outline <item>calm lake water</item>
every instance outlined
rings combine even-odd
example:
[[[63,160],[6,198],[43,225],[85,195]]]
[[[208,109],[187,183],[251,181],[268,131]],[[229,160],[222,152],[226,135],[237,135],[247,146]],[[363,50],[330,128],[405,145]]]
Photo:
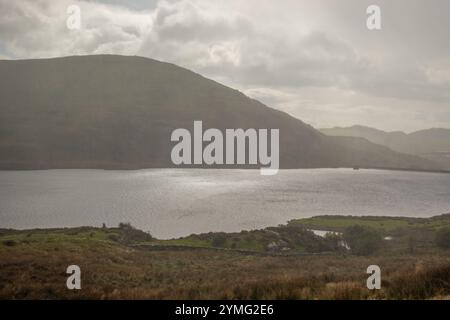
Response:
[[[0,171],[0,228],[29,228],[66,227],[86,225],[99,226],[104,222],[109,226],[115,226],[120,222],[127,222],[160,238],[169,238],[210,231],[234,231],[272,226],[297,218],[328,214],[337,215],[373,215],[427,217],[450,212],[450,174],[373,170],[329,169],[299,170],[281,170],[276,176],[260,176],[259,170],[152,169],[133,171],[71,170],[28,171]]]

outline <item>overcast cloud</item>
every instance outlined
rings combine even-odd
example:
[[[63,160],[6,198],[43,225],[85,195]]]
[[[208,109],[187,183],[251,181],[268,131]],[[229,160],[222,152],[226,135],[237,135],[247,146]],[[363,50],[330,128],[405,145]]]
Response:
[[[259,0],[176,0],[172,1],[138,0],[131,1],[113,0],[93,1],[57,0],[0,0],[0,58],[7,59],[42,58],[71,55],[108,53],[144,56],[177,64],[240,90],[272,107],[285,111],[317,127],[342,126],[357,124],[367,125],[386,130],[399,130],[410,131],[432,127],[450,127],[450,18],[450,2],[446,0],[284,0],[279,1]],[[382,31],[369,31],[366,27],[366,9],[369,4],[378,4],[382,10]],[[75,3],[81,7],[82,26],[80,30],[70,30],[66,27],[67,7]]]

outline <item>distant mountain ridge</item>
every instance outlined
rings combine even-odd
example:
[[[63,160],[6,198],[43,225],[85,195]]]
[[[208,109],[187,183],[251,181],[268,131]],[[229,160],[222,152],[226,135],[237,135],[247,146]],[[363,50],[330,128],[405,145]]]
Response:
[[[356,125],[349,127],[342,127],[326,128],[318,129],[323,133],[330,136],[337,136],[341,137],[346,136],[360,137],[377,144],[383,145],[395,151],[425,157],[438,162],[445,167],[450,168],[450,129],[442,128],[434,128],[417,131],[408,134],[400,131],[388,132],[364,126]]]
[[[335,136],[352,136],[364,138],[374,143],[384,145],[396,151],[417,155],[436,152],[450,152],[450,129],[438,128],[425,129],[407,134],[400,131],[388,132],[365,126],[355,125],[356,126],[346,127],[322,128],[318,130],[325,134]]]
[[[349,167],[381,167],[411,169],[440,169],[435,163],[415,156],[402,154],[360,138],[346,138],[328,137],[301,121],[287,114],[268,107],[236,90],[229,88],[176,65],[145,58],[109,55],[93,55],[48,59],[30,60],[0,61],[0,169],[100,168],[105,169],[133,169],[161,167],[174,167],[169,156],[174,143],[170,141],[171,132],[177,128],[192,128],[193,120],[202,120],[205,128],[217,128],[223,130],[230,128],[280,128],[280,167],[285,168]]]

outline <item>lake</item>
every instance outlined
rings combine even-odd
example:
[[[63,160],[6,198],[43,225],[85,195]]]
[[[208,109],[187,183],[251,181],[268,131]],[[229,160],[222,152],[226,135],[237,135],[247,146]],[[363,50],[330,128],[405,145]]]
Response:
[[[450,212],[450,174],[378,170],[317,169],[282,170],[276,176],[261,176],[259,170],[183,169],[149,169],[132,171],[78,170],[0,171],[0,228],[18,228],[18,229],[80,226],[84,225],[101,226],[103,222],[108,226],[116,226],[120,222],[129,222],[137,228],[147,231],[159,238],[169,238],[211,231],[238,231],[279,225],[291,219],[325,214],[338,215],[371,215],[428,217]]]

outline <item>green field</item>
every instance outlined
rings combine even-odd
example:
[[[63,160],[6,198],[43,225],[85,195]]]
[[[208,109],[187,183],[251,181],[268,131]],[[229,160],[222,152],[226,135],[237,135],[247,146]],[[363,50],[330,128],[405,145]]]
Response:
[[[391,217],[378,217],[370,216],[366,217],[344,216],[319,216],[310,218],[293,220],[289,222],[289,224],[296,225],[302,225],[307,227],[337,231],[341,231],[347,227],[356,224],[375,228],[387,233],[399,229],[427,228],[433,230],[450,226],[450,214],[426,218]]]

